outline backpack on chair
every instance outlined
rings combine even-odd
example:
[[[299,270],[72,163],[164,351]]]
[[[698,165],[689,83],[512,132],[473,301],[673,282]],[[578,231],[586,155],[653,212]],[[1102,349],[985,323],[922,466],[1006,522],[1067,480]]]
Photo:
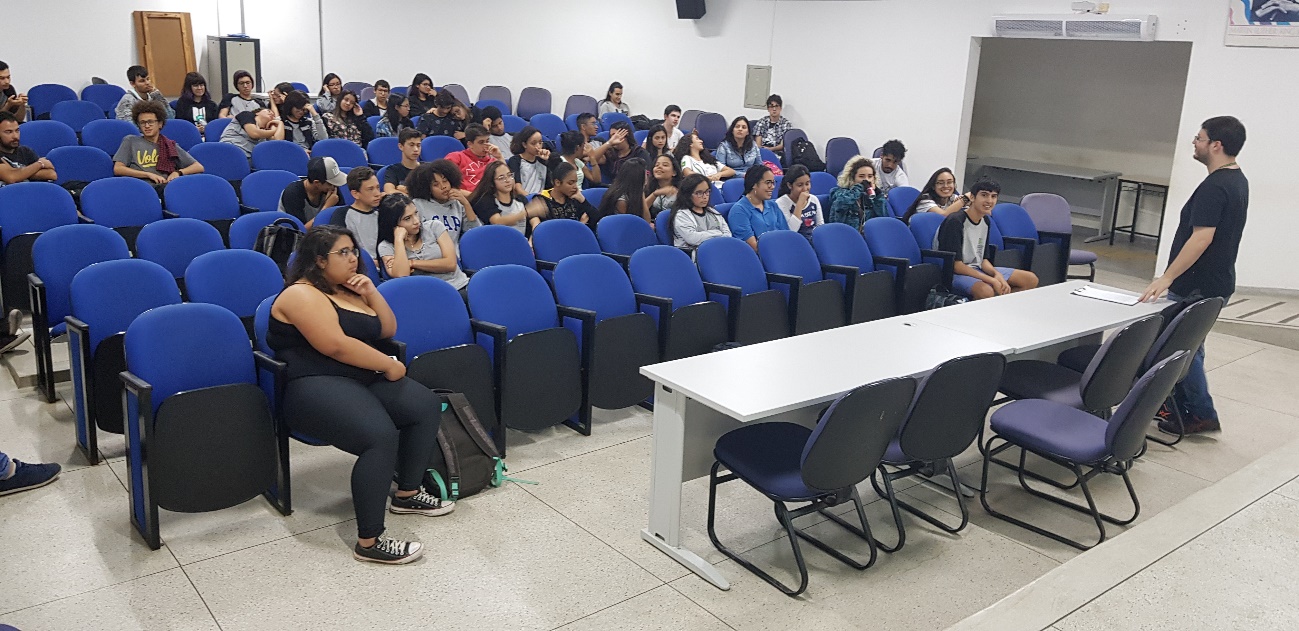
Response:
[[[279,219],[263,228],[259,232],[254,245],[254,250],[267,255],[276,263],[282,274],[286,269],[288,261],[299,242],[304,236],[303,232],[299,230],[294,222],[288,219]]]
[[[452,414],[443,416],[437,439],[439,449],[434,453],[425,477],[426,490],[439,494],[443,500],[455,501],[477,493],[489,487],[498,487],[506,481],[527,482],[506,477],[507,468],[490,434],[483,426],[468,399],[461,393],[438,389],[433,389],[443,400],[443,411],[451,410]]]
[[[827,165],[820,157],[815,147],[810,141],[801,137],[794,140],[791,153],[793,164],[800,164],[808,168],[809,172],[825,171]]]

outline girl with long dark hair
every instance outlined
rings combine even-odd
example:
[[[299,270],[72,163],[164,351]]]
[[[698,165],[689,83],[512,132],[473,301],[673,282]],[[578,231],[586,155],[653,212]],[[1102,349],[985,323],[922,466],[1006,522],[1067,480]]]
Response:
[[[693,252],[700,244],[709,239],[719,237],[728,237],[732,235],[726,219],[709,204],[712,192],[711,184],[704,176],[697,174],[690,174],[683,179],[679,188],[679,192],[671,208],[672,215],[669,219],[669,233],[673,235],[673,244],[677,247],[689,248],[693,257]]]

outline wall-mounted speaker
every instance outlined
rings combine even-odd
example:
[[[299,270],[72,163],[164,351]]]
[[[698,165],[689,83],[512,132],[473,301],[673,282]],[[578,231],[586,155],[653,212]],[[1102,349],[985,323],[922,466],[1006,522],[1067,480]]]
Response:
[[[676,0],[677,11],[679,19],[698,19],[703,18],[706,12],[705,0]]]

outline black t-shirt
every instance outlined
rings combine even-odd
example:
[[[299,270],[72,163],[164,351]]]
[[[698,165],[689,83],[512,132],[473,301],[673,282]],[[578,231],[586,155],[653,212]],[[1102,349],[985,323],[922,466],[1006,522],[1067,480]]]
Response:
[[[430,113],[422,117],[418,128],[420,132],[428,136],[453,136],[457,132],[463,131],[460,122],[455,119],[449,114],[446,116],[440,117],[433,114],[430,109]]]
[[[0,150],[0,161],[12,168],[23,168],[35,163],[41,158],[30,148],[25,146],[20,146],[11,153],[6,153]],[[0,181],[0,188],[6,184],[2,181]]]
[[[391,183],[395,186],[402,186],[412,169],[405,167],[401,162],[386,166],[385,176],[381,186]]]
[[[316,200],[311,200],[305,188],[305,182],[300,180],[290,183],[282,192],[279,202],[278,210],[294,216],[304,223],[313,220],[320,211],[327,195],[322,195]],[[259,209],[263,210],[273,210],[271,209]]]
[[[1212,227],[1216,228],[1212,241],[1195,263],[1171,284],[1170,291],[1184,297],[1197,290],[1205,297],[1229,297],[1235,290],[1235,264],[1246,220],[1249,193],[1247,179],[1240,169],[1218,169],[1207,176],[1194,192],[1181,211],[1180,220],[1173,241],[1169,261],[1175,260],[1196,227]]]

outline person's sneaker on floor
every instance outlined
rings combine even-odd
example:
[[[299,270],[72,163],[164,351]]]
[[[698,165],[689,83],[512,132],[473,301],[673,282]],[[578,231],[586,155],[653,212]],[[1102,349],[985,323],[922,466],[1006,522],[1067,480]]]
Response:
[[[415,495],[405,498],[401,498],[394,494],[391,499],[390,511],[395,514],[418,514],[428,516],[438,516],[447,514],[453,511],[455,507],[455,501],[444,500],[421,489]]]
[[[11,494],[38,488],[51,483],[58,477],[61,471],[60,465],[52,463],[44,464],[34,464],[13,460],[14,472],[12,476],[6,479],[0,480],[0,496]]]
[[[1182,433],[1188,435],[1221,430],[1219,419],[1204,419],[1191,414],[1184,414]],[[1174,434],[1178,433],[1178,428],[1176,422],[1171,419],[1167,420],[1160,420],[1158,425],[1161,430],[1167,433]]]
[[[1160,421],[1172,421],[1173,417],[1173,409],[1169,407],[1169,406],[1166,400],[1160,407],[1155,417]]]
[[[30,333],[19,331],[19,334],[13,334],[0,336],[0,354],[9,353],[30,338]]]
[[[380,536],[372,547],[364,547],[358,542],[354,548],[354,558],[361,561],[396,565],[410,563],[422,556],[422,544],[415,542],[410,542],[392,538]]]

